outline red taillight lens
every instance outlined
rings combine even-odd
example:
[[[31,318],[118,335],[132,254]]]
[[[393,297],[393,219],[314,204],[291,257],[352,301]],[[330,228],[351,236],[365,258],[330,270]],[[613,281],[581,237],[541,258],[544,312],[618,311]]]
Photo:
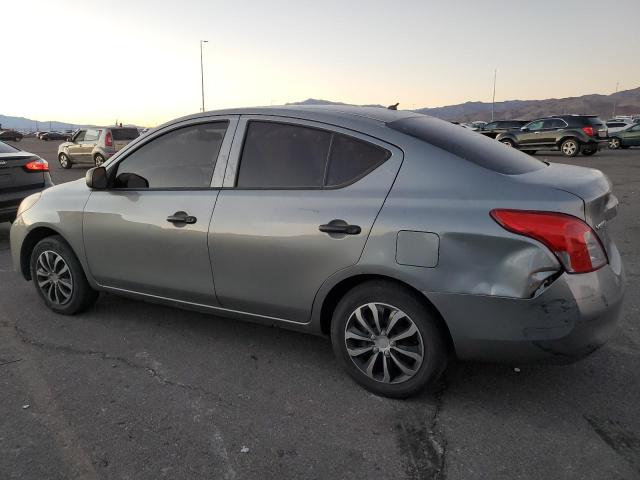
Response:
[[[490,212],[492,218],[504,228],[512,232],[536,239],[545,245],[553,252],[563,265],[568,273],[584,273],[593,271],[605,265],[608,261],[606,254],[597,236],[590,226],[578,218],[566,214],[551,212],[497,209]]]
[[[39,158],[36,159],[24,165],[24,168],[28,171],[49,171],[49,166],[47,161],[43,159]]]
[[[105,146],[110,147],[114,146],[113,145],[113,141],[111,132],[107,132],[105,136]]]
[[[590,126],[585,126],[587,127],[582,127],[582,130],[589,136],[593,136],[595,135],[595,131],[594,127]]]

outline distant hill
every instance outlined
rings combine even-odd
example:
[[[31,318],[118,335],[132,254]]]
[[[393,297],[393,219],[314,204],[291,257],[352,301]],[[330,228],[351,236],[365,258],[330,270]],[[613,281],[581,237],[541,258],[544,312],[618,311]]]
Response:
[[[297,102],[291,102],[285,105],[352,105],[347,103],[330,101],[326,100],[309,98],[303,101]],[[384,108],[384,106],[379,104],[369,104],[365,105],[360,105],[358,106],[376,107],[380,107]]]
[[[611,118],[615,98],[616,102],[616,115],[625,115],[640,114],[640,88],[622,91],[615,94],[607,95],[592,94],[576,97],[570,97],[558,99],[532,100],[513,100],[495,103],[494,119],[532,119],[555,114],[594,114],[606,119]],[[483,120],[487,121],[491,119],[491,103],[479,102],[468,102],[461,104],[432,108],[420,108],[413,111],[448,120],[464,122],[478,120]],[[345,105],[345,103],[314,99],[309,99],[304,101],[291,103],[293,105]]]
[[[0,114],[0,124],[3,129],[12,129],[24,131],[55,131],[74,130],[79,128],[94,127],[97,125],[85,124],[75,124],[57,121],[38,121],[31,119],[22,117],[6,116]],[[135,125],[128,124],[124,124],[124,126],[140,128]]]

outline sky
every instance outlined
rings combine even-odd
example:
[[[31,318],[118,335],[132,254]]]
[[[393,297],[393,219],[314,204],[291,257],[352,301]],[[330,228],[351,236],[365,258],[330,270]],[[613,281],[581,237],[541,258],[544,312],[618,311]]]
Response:
[[[638,49],[640,1],[566,0],[505,1],[491,0],[385,0],[247,0],[239,1],[195,0],[1,0],[0,43],[4,52],[0,70],[0,114],[73,123],[111,124],[116,120],[150,127],[201,109],[200,40],[208,40],[203,49],[205,109],[278,104],[303,100],[310,97],[357,104],[378,103],[386,105],[398,102],[405,109],[440,106],[473,101],[491,101],[494,72],[497,68],[496,101],[574,96],[592,93],[612,94],[618,81],[622,90],[640,86],[640,54]]]

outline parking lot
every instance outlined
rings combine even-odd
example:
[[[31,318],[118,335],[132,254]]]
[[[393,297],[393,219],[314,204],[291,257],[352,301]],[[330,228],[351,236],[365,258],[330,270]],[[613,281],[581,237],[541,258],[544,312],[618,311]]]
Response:
[[[57,316],[43,305],[32,286],[12,269],[8,241],[10,224],[0,223],[0,478],[40,479],[45,478],[155,479],[160,478],[261,479],[379,478],[384,479],[635,479],[640,477],[640,333],[638,329],[640,268],[640,148],[566,159],[556,152],[538,157],[601,169],[611,178],[621,208],[611,227],[626,266],[628,286],[619,332],[605,347],[580,362],[569,366],[460,363],[451,366],[437,388],[405,401],[382,399],[357,386],[335,363],[329,340],[103,294],[93,309],[75,317]],[[57,143],[25,138],[18,146],[48,159],[55,184],[83,177],[88,166],[62,170],[56,160]]]

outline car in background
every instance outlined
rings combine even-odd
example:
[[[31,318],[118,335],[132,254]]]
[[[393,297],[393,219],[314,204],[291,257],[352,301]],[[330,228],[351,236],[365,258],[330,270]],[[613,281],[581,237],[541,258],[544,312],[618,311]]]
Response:
[[[535,120],[516,130],[510,130],[500,134],[495,138],[505,145],[533,154],[540,150],[551,151],[561,151],[565,156],[574,157],[580,153],[584,155],[592,155],[608,144],[606,124],[595,115],[558,115]]]
[[[614,149],[625,149],[634,146],[640,146],[640,123],[637,124],[629,125],[626,129],[618,131],[609,135],[609,148]]]
[[[615,118],[606,121],[606,124],[609,136],[613,133],[627,129],[627,128],[635,123],[631,118]]]
[[[21,133],[15,130],[3,130],[1,131],[0,132],[0,141],[12,141],[17,142],[21,141],[24,135]]]
[[[15,220],[10,233],[13,266],[34,284],[34,293],[55,313],[73,315],[89,308],[104,291],[330,337],[338,363],[359,383],[376,394],[402,398],[415,393],[441,376],[450,357],[479,360],[572,362],[593,352],[615,333],[626,281],[620,256],[609,227],[617,213],[617,200],[605,175],[596,169],[544,162],[468,130],[415,112],[339,105],[233,109],[196,114],[170,122],[135,140],[103,166],[89,169],[85,178],[53,187]]]
[[[18,213],[18,207],[25,198],[53,185],[49,172],[49,167],[46,161],[34,154],[26,152],[0,141],[0,222],[13,221]],[[23,210],[29,207],[26,203]]]
[[[112,156],[129,143],[140,136],[137,128],[133,127],[102,127],[83,129],[76,131],[67,142],[61,144],[58,148],[58,160],[62,168],[66,169],[71,168],[73,164],[85,163],[94,164],[96,167],[101,165]]]
[[[516,130],[520,128],[528,123],[528,121],[522,120],[499,120],[488,123],[478,130],[478,132],[490,138],[496,138],[500,134],[505,132],[509,130]]]
[[[68,136],[67,134],[60,132],[53,131],[51,132],[47,132],[43,133],[40,135],[40,139],[45,141],[56,140],[67,140]]]

